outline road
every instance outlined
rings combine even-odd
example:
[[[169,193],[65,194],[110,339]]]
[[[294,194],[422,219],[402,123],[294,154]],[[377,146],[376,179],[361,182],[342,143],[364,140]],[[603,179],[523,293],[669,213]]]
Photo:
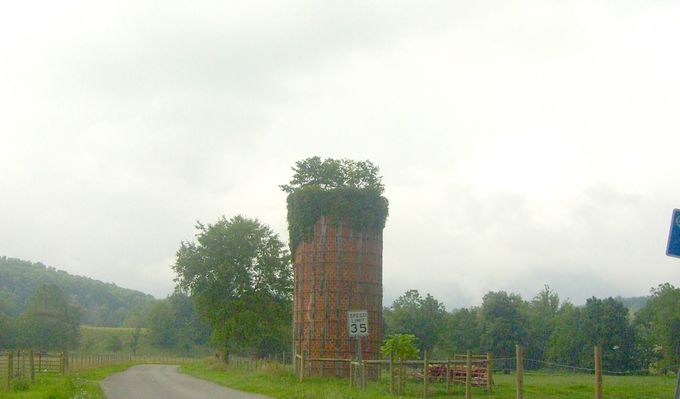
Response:
[[[102,381],[101,386],[108,399],[271,399],[266,396],[242,392],[182,374],[178,372],[178,366],[158,365],[140,365],[131,367],[127,371],[115,374]]]

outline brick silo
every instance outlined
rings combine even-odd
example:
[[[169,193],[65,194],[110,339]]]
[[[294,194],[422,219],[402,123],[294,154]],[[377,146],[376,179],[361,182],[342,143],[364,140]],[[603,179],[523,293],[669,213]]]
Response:
[[[322,215],[316,222],[310,239],[302,240],[294,250],[294,343],[297,353],[304,353],[306,358],[331,358],[351,359],[357,356],[356,338],[348,337],[348,310],[368,310],[369,336],[361,338],[362,359],[380,359],[382,308],[382,232],[356,231],[350,228],[347,222],[338,222]],[[348,363],[324,362],[311,362],[308,373],[312,375],[337,376],[346,376],[349,370]]]

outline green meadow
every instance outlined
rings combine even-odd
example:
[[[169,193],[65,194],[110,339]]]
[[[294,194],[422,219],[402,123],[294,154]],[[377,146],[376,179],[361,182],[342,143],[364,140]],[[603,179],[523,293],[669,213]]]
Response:
[[[237,389],[264,394],[279,399],[384,399],[397,397],[389,395],[389,381],[385,376],[379,381],[368,382],[366,391],[362,391],[356,388],[350,389],[346,379],[332,378],[307,378],[301,383],[288,366],[266,364],[254,369],[246,370],[225,365],[213,360],[207,360],[185,365],[180,368],[184,373]],[[524,383],[524,397],[546,399],[592,399],[594,395],[594,376],[586,374],[560,374],[535,372],[525,374]],[[672,397],[675,384],[675,376],[603,376],[604,397],[614,399],[663,399]],[[472,397],[494,399],[516,399],[515,376],[512,374],[499,374],[494,376],[495,386],[491,394],[482,388],[473,388]],[[448,395],[444,383],[430,383],[429,397],[465,397],[464,386],[454,385]],[[411,378],[406,384],[403,397],[423,398],[422,383]]]

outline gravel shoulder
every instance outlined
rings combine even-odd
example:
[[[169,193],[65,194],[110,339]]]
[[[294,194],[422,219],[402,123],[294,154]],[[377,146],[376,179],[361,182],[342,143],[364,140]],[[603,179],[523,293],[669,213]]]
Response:
[[[100,383],[101,387],[108,399],[211,399],[272,399],[270,397],[235,390],[179,373],[178,366],[158,365],[140,365],[134,366],[123,372],[112,375]]]

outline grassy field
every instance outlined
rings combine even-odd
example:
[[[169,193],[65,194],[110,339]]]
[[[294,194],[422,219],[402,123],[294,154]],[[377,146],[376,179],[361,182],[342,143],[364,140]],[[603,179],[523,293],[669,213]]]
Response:
[[[127,354],[132,354],[131,342],[135,329],[122,327],[105,327],[81,326],[81,334],[80,345],[77,352],[84,353],[95,353],[97,354],[110,353],[107,349],[107,343],[111,337],[115,336],[119,338],[123,345],[122,350],[116,353]],[[136,354],[142,356],[166,356],[171,355],[177,357],[203,357],[209,355],[210,351],[204,347],[195,346],[184,350],[180,349],[172,350],[157,347],[152,344],[151,337],[147,329],[141,329],[141,333]]]
[[[65,375],[38,375],[35,384],[31,385],[23,384],[15,381],[12,388],[9,392],[0,390],[0,399],[96,399],[105,397],[98,383],[111,374],[122,371],[130,367],[130,364],[120,364],[97,368],[75,373],[69,373]]]
[[[214,360],[204,361],[182,366],[181,370],[188,374],[240,390],[261,393],[278,399],[372,399],[395,398],[389,395],[389,383],[385,377],[378,383],[369,381],[367,390],[349,389],[347,380],[334,378],[308,378],[301,384],[288,367],[265,365],[256,370],[244,370],[226,366]],[[593,375],[575,374],[552,374],[530,373],[525,376],[525,397],[547,399],[592,399],[594,395],[594,379]],[[666,399],[672,397],[675,383],[675,377],[604,376],[603,382],[605,398],[618,399]],[[473,388],[473,397],[500,399],[515,399],[514,375],[509,374],[495,376],[496,385],[493,393],[489,393],[480,388]],[[455,385],[451,395],[446,395],[444,383],[431,384],[430,397],[464,397],[464,387]],[[422,397],[422,385],[415,381],[409,381],[405,388],[405,397]]]

